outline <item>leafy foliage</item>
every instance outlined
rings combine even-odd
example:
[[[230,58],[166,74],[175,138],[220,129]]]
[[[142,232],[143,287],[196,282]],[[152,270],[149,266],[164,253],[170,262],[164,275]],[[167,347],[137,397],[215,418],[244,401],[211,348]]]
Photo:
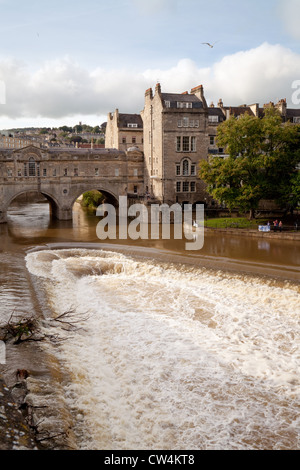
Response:
[[[227,158],[210,157],[208,161],[201,161],[199,177],[206,182],[208,192],[221,203],[225,203],[230,210],[235,208],[252,213],[258,206],[261,199],[274,199],[282,206],[292,208],[299,197],[299,175],[297,167],[300,161],[300,126],[296,126],[289,123],[283,124],[280,114],[276,109],[271,108],[265,110],[264,118],[260,118],[246,114],[238,118],[232,117],[218,127],[217,140],[219,146],[226,148]]]
[[[92,191],[88,191],[83,194],[82,203],[83,206],[88,208],[93,209],[97,208],[99,205],[103,203],[105,198],[104,197],[102,193],[96,190],[90,190]]]

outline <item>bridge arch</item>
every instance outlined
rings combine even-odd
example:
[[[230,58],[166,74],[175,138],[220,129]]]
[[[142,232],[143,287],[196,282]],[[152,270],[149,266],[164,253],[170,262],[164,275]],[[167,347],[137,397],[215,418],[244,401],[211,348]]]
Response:
[[[10,206],[15,199],[22,195],[30,193],[34,193],[39,194],[45,197],[45,198],[49,203],[51,215],[56,216],[57,216],[59,209],[59,203],[54,195],[44,191],[41,191],[35,188],[28,188],[17,191],[7,199],[4,208],[3,212],[5,219]]]
[[[118,207],[119,203],[119,196],[112,191],[111,190],[103,189],[100,184],[99,188],[98,185],[88,185],[84,190],[80,189],[78,195],[72,198],[74,199],[71,201],[71,206],[72,208],[79,197],[86,192],[94,190],[98,191],[103,194],[106,198],[106,202],[115,205],[115,207]]]

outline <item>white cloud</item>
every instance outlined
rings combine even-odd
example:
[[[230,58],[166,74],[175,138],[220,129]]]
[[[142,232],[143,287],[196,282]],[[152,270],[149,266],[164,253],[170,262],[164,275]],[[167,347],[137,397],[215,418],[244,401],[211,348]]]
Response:
[[[252,104],[257,102],[261,104],[286,97],[288,103],[292,106],[292,84],[295,80],[300,79],[300,55],[295,53],[290,50],[279,45],[272,45],[265,43],[257,48],[226,56],[221,60],[210,67],[200,68],[192,61],[188,59],[182,60],[170,70],[148,70],[144,74],[149,80],[159,76],[163,91],[176,92],[182,92],[200,84],[204,86],[205,95],[208,102],[212,100],[217,101],[221,97],[226,105]]]
[[[279,45],[272,45],[265,43],[254,49],[224,57],[221,61],[213,66],[211,76],[212,82],[207,84],[207,90],[213,97],[217,92],[228,104],[251,103],[258,102],[262,104],[271,100],[286,98],[288,103],[291,104],[292,94],[292,82],[299,77],[300,65],[300,55],[293,52]]]
[[[300,10],[300,4],[299,0],[279,0],[278,12],[282,20],[286,30],[290,35],[297,39],[300,39],[300,30],[299,26]]]
[[[300,55],[282,46],[265,43],[257,48],[227,56],[210,67],[202,68],[190,59],[182,59],[173,67],[167,70],[151,69],[137,72],[130,69],[110,70],[100,68],[90,71],[68,58],[45,63],[37,70],[32,71],[24,63],[11,60],[0,60],[0,80],[6,85],[6,104],[0,104],[1,126],[5,118],[23,118],[41,120],[46,118],[58,120],[63,123],[68,118],[74,116],[99,116],[103,117],[117,108],[122,112],[139,113],[143,107],[145,90],[160,81],[163,92],[180,92],[189,91],[192,87],[203,84],[207,101],[222,99],[225,105],[251,104],[255,102],[262,104],[286,97],[290,106],[294,106],[291,101],[294,90],[292,86],[293,82],[300,79]]]

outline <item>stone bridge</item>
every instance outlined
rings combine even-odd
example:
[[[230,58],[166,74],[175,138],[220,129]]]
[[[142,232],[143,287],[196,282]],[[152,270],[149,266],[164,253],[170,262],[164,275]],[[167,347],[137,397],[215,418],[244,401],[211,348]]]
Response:
[[[77,198],[86,191],[95,189],[100,191],[117,204],[119,196],[127,196],[129,201],[135,201],[138,196],[144,195],[144,155],[136,148],[132,148],[125,152],[114,149],[64,149],[60,148],[42,149],[32,146],[14,150],[0,149],[0,223],[7,222],[7,211],[11,203],[17,196],[29,192],[36,192],[45,196],[50,203],[52,215],[61,220],[72,220],[72,207]]]

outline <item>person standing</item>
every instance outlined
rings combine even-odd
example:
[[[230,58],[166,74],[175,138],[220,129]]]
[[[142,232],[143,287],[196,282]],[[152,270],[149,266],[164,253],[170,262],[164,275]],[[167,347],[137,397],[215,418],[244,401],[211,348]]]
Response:
[[[279,229],[281,233],[282,231],[282,227],[283,225],[281,220],[279,223]]]

